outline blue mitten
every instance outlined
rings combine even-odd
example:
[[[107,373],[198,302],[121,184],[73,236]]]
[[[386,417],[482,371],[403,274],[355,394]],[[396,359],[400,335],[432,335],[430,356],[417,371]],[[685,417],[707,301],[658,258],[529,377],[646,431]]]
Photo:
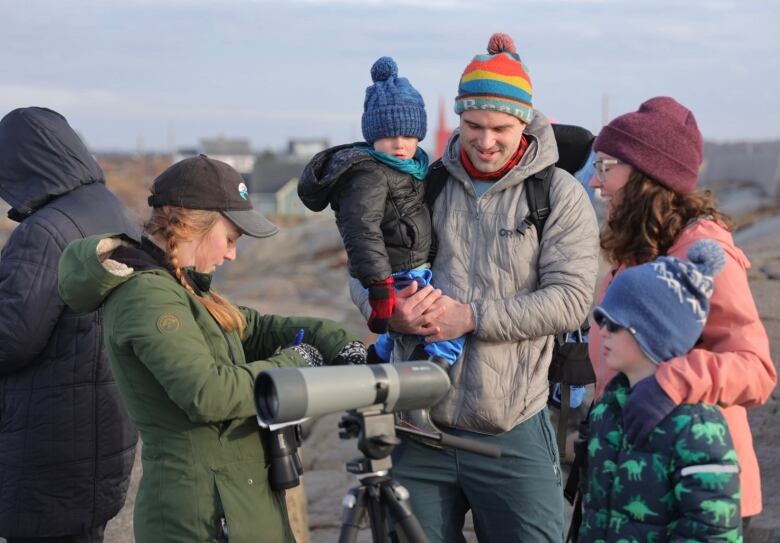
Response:
[[[662,389],[653,375],[639,381],[632,390],[623,408],[623,422],[625,434],[628,441],[635,446],[643,444],[653,429],[661,423],[675,408],[676,404]]]

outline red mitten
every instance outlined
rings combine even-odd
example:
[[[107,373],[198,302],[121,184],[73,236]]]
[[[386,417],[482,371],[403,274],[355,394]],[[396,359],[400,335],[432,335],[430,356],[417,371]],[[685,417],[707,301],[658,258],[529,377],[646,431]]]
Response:
[[[388,329],[388,322],[395,306],[395,293],[393,276],[390,276],[385,279],[374,283],[368,288],[369,301],[372,311],[368,321],[368,327],[372,332],[380,334],[385,333]]]

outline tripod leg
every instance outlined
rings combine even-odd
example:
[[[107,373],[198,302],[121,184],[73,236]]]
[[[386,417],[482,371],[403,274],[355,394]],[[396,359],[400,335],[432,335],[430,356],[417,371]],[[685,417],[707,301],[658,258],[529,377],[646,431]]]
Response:
[[[388,532],[387,519],[386,515],[382,489],[383,482],[377,481],[367,487],[367,491],[364,497],[367,502],[367,512],[368,514],[373,543],[389,543],[390,541]]]
[[[343,509],[343,519],[339,539],[339,543],[355,543],[357,539],[360,524],[366,512],[365,505],[365,500],[367,499],[365,487],[356,487],[351,489],[344,497],[342,501]]]
[[[395,481],[389,480],[381,485],[382,497],[392,518],[396,525],[402,532],[406,539],[410,543],[427,543],[427,538],[418,520],[414,515],[411,508],[410,495],[407,489]]]

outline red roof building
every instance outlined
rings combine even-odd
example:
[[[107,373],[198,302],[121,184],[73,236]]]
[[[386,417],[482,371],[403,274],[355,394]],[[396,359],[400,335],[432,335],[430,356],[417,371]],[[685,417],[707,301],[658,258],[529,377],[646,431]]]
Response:
[[[447,118],[445,103],[444,98],[440,98],[439,105],[439,112],[438,125],[436,133],[436,143],[434,155],[434,160],[442,157],[448,141],[453,131],[447,127],[446,117]]]

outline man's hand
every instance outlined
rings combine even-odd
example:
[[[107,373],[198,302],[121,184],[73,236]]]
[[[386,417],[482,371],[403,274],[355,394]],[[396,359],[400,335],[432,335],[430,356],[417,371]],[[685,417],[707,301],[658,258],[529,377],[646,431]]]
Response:
[[[432,307],[442,296],[442,292],[429,285],[419,290],[417,282],[413,282],[402,290],[396,292],[396,304],[392,315],[389,320],[389,328],[398,333],[426,336],[439,333],[439,328],[433,324],[447,309],[443,307],[433,311]]]
[[[428,310],[428,313],[432,313],[437,315],[434,324],[438,331],[425,337],[427,342],[434,342],[458,338],[473,331],[476,323],[471,305],[458,302],[446,295],[442,295]]]

